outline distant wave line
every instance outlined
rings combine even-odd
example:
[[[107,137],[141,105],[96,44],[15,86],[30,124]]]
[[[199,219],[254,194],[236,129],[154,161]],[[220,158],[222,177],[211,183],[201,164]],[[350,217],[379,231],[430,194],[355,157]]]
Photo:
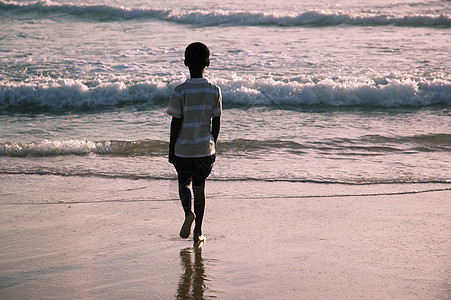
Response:
[[[275,198],[280,199],[299,199],[322,198],[333,198],[362,197],[366,197],[387,196],[404,195],[417,194],[434,192],[447,191],[451,191],[451,188],[437,188],[433,189],[417,190],[411,191],[387,192],[375,193],[351,194],[344,194],[322,195],[301,195],[279,196],[269,196],[255,197],[237,198],[240,199],[271,199]]]
[[[46,170],[29,170],[31,171],[23,170],[0,170],[0,174],[9,175],[27,175],[50,176],[73,177],[90,177],[108,179],[115,179],[138,180],[176,180],[176,176],[170,176],[166,177],[162,176],[142,175],[126,174],[110,174],[98,172],[83,171],[71,172],[60,171]]]
[[[216,10],[212,11],[197,10],[191,11],[181,11],[166,9],[136,8],[117,7],[105,5],[67,5],[40,1],[32,3],[8,2],[0,0],[0,9],[17,14],[35,14],[37,18],[59,18],[72,17],[81,20],[91,20],[103,22],[129,20],[151,19],[182,24],[191,25],[198,27],[221,26],[268,26],[291,27],[318,27],[347,25],[352,26],[392,26],[415,27],[428,27],[447,28],[451,27],[451,14],[432,14],[396,15],[360,13],[350,13],[315,11],[300,12],[296,14],[289,12],[281,14],[256,12]]]
[[[276,196],[258,196],[244,197],[235,195],[234,199],[248,200],[263,199],[305,199],[328,198],[339,198],[362,197],[394,196],[399,195],[407,195],[429,193],[434,192],[451,191],[451,188],[445,188],[441,188],[418,190],[409,191],[389,192],[373,193],[351,194],[303,195],[292,195],[286,196],[282,195]],[[5,205],[67,205],[86,204],[109,203],[114,203],[159,202],[170,202],[181,201],[176,198],[167,198],[163,199],[157,198],[151,198],[149,199],[132,199],[128,200],[122,199],[115,199],[91,201],[75,201],[39,202],[13,202],[2,204]],[[210,199],[214,200],[215,196],[210,194]]]
[[[451,179],[439,179],[435,180],[431,179],[419,180],[404,180],[396,179],[360,181],[346,180],[332,179],[328,180],[324,179],[294,178],[254,178],[250,177],[236,178],[216,177],[212,176],[207,180],[217,182],[275,182],[298,183],[327,184],[341,185],[358,186],[386,185],[391,184],[406,184],[410,185],[415,184],[451,184]],[[50,176],[73,177],[88,177],[108,179],[141,180],[156,180],[161,181],[176,180],[176,176],[160,176],[146,175],[124,174],[111,174],[99,172],[87,171],[70,172],[46,170],[0,170],[0,174],[9,175]]]
[[[102,155],[135,156],[145,155],[152,156],[166,154],[168,147],[168,143],[163,141],[117,141],[113,140],[103,141],[93,141],[74,139],[69,140],[45,140],[38,142],[25,143],[13,142],[0,143],[0,156],[19,157],[42,157],[53,156],[76,155],[98,154]]]
[[[295,141],[281,139],[263,140],[237,139],[219,142],[218,151],[220,155],[234,155],[238,153],[242,155],[251,155],[276,149],[294,153],[300,153],[311,150],[343,152],[352,151],[353,155],[373,155],[397,152],[431,152],[435,151],[446,152],[451,152],[451,134],[440,133],[436,134],[422,134],[411,136],[390,137],[378,135],[371,135],[356,139],[331,139],[313,143],[309,142],[299,143]],[[38,142],[23,143],[17,142],[6,142],[0,143],[0,157],[44,157],[74,155],[82,156],[92,154],[115,156],[167,156],[168,141],[152,140],[122,141],[117,140],[95,141],[72,139],[67,140],[45,140]],[[392,145],[400,145],[395,147]]]
[[[44,201],[38,202],[13,202],[2,204],[3,205],[66,205],[85,204],[108,203],[126,203],[149,202],[167,202],[180,201],[180,199],[173,198],[163,199],[158,199],[152,198],[150,199],[129,199],[131,200],[117,199],[103,200],[91,201],[85,200],[87,201],[68,201],[46,202],[42,202]]]

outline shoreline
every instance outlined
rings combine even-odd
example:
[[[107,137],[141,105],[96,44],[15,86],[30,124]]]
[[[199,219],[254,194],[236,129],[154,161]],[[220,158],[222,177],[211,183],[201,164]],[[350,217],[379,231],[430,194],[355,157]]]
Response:
[[[175,193],[176,182],[133,181],[80,178],[29,176],[1,176],[0,180],[4,188],[0,197],[0,237],[4,246],[0,249],[0,295],[2,299],[166,299],[196,295],[200,298],[241,299],[417,299],[445,299],[451,297],[451,281],[450,190],[406,194],[362,195],[370,193],[397,193],[425,189],[425,185],[407,187],[399,185],[365,187],[309,184],[207,182],[207,202],[204,230],[207,240],[201,249],[195,248],[191,239],[183,240],[177,235],[183,220],[183,213]],[[19,195],[30,204],[7,204]],[[448,188],[440,185],[427,185],[431,189]],[[332,190],[337,195],[327,197]]]

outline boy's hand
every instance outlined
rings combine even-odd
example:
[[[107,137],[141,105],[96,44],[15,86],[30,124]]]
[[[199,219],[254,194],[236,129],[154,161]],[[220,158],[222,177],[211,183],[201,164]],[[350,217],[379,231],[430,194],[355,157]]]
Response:
[[[182,125],[182,120],[178,118],[173,117],[171,122],[170,135],[169,153],[169,157],[168,158],[170,163],[174,165],[175,157],[175,146],[176,140],[180,132]]]
[[[214,138],[215,146],[217,141],[220,129],[221,122],[220,121],[220,116],[217,116],[212,118],[212,130],[211,132]]]
[[[174,164],[175,157],[174,150],[172,149],[169,150],[169,155],[168,157],[169,163]]]

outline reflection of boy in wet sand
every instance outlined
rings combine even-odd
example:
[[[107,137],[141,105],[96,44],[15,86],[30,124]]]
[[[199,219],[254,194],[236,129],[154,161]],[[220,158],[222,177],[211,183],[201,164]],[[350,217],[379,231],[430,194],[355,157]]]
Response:
[[[220,117],[222,110],[222,101],[220,88],[210,83],[203,77],[205,68],[209,66],[210,62],[209,58],[210,52],[207,46],[201,43],[192,43],[185,49],[185,64],[189,69],[191,77],[182,84],[176,87],[172,95],[167,112],[172,118],[170,135],[169,162],[173,164],[178,175],[179,194],[185,214],[185,220],[180,232],[181,238],[189,238],[192,224],[195,220],[193,235],[195,243],[205,239],[202,234],[202,224],[205,207],[205,182],[211,171],[215,160],[216,144],[220,128]],[[194,214],[191,209],[191,183],[194,196]]]
[[[207,287],[205,284],[205,279],[207,279],[205,272],[205,268],[202,256],[202,248],[194,248],[194,263],[192,262],[190,248],[180,250],[180,255],[184,272],[181,276],[180,279],[177,291],[177,299],[204,299],[203,297]]]

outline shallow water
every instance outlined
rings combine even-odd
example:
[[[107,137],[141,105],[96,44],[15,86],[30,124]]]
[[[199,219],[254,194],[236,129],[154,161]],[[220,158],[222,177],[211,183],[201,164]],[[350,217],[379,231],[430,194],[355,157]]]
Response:
[[[172,89],[187,78],[188,73],[183,64],[183,50],[193,40],[203,40],[212,50],[212,62],[206,73],[207,78],[220,86],[223,92],[224,110],[217,162],[211,180],[261,180],[335,182],[354,184],[373,183],[450,182],[451,144],[450,124],[451,80],[449,55],[450,41],[450,6],[448,1],[406,1],[402,3],[348,1],[339,3],[284,1],[247,2],[225,1],[190,4],[133,1],[125,4],[115,1],[100,2],[42,1],[0,1],[0,21],[2,25],[0,52],[0,174],[43,174],[124,178],[173,179],[174,171],[166,159],[170,117],[165,112]]]

